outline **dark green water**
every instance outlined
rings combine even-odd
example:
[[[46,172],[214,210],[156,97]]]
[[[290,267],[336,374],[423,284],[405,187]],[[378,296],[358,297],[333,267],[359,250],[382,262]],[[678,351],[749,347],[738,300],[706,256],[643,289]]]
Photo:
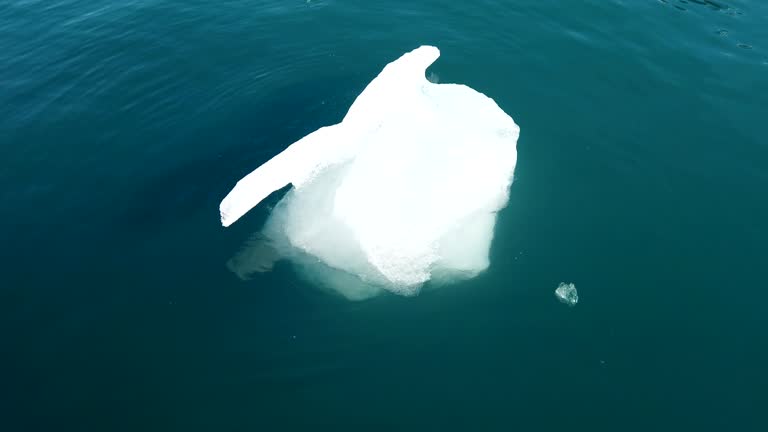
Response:
[[[676,1],[329,1],[5,0],[0,3],[0,240],[2,279],[0,288],[0,431],[230,431],[348,430],[767,431],[768,282],[768,3],[760,0]],[[443,82],[462,82],[493,97],[521,126],[518,164],[509,206],[499,216],[489,270],[476,279],[409,298],[386,296],[355,303],[322,292],[300,279],[288,263],[245,283],[233,276],[223,264],[269,214],[263,204],[230,229],[220,228],[217,205],[236,180],[308,132],[340,120],[355,97],[386,63],[422,44],[438,45],[443,54],[430,70]],[[561,280],[576,283],[581,301],[574,309],[558,303],[552,292]]]

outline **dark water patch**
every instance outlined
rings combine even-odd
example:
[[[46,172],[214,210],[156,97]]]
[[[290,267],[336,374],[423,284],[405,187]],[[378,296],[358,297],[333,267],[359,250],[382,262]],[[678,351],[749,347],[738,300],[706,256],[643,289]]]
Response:
[[[126,209],[119,220],[130,226],[152,229],[162,229],[181,214],[193,216],[196,211],[208,210],[209,216],[218,215],[218,204],[239,179],[281,151],[286,147],[317,128],[340,122],[362,84],[356,76],[310,80],[301,84],[277,90],[272,96],[253,101],[253,105],[243,107],[241,117],[230,118],[212,130],[197,134],[197,139],[217,144],[215,153],[207,153],[200,159],[186,162],[172,170],[154,178],[143,179],[144,185],[127,195],[124,200]]]

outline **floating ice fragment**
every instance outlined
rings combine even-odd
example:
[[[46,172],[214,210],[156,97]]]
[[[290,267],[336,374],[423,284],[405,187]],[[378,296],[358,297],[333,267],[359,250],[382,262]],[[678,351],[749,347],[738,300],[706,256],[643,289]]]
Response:
[[[239,181],[220,205],[222,225],[229,226],[273,192],[291,183],[293,187],[274,209],[262,232],[279,256],[289,258],[322,282],[351,299],[372,296],[382,288],[404,295],[414,295],[425,282],[436,278],[442,280],[472,277],[487,268],[497,212],[506,205],[516,163],[517,125],[492,99],[464,85],[431,83],[425,76],[426,69],[440,56],[436,47],[422,46],[387,65],[356,99],[341,123],[313,131]],[[251,254],[263,262],[256,266],[244,265],[245,253],[237,264],[250,272],[269,268],[271,258],[266,248]]]
[[[572,283],[562,283],[555,289],[555,294],[560,301],[571,306],[575,306],[578,301],[578,294],[575,285]]]

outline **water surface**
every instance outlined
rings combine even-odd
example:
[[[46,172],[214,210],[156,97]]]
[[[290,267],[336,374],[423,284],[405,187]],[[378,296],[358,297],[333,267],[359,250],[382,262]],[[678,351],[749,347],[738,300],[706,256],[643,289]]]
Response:
[[[616,1],[327,1],[9,0],[0,5],[0,208],[3,281],[0,285],[0,331],[3,350],[0,415],[4,430],[383,430],[767,430],[764,415],[768,345],[766,336],[768,191],[768,4],[760,0]],[[462,82],[489,95],[521,125],[517,171],[508,208],[500,214],[488,272],[473,280],[410,298],[383,296],[364,302],[350,302],[317,290],[284,262],[244,283],[224,265],[265,219],[276,196],[226,231],[218,223],[218,204],[234,182],[308,132],[340,120],[355,97],[385,64],[421,44],[437,45],[443,55],[429,70],[443,82]],[[576,283],[580,303],[572,309],[558,302],[553,292],[560,282]]]

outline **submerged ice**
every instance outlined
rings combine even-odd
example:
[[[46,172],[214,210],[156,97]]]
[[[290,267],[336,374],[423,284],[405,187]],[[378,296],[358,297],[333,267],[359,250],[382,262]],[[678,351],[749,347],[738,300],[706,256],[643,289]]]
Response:
[[[559,286],[555,289],[555,294],[559,301],[566,304],[570,306],[575,306],[578,302],[578,293],[574,284],[561,282]]]
[[[492,99],[464,85],[432,83],[425,78],[426,69],[440,56],[436,47],[422,46],[387,65],[356,99],[341,123],[318,130],[304,137],[239,181],[220,205],[222,225],[229,226],[273,192],[289,184],[293,186],[276,207],[261,232],[278,255],[292,260],[320,283],[350,298],[365,298],[383,289],[412,296],[429,280],[447,281],[474,276],[489,267],[489,252],[498,210],[506,205],[516,162],[517,125]],[[271,268],[272,255],[260,240],[257,252],[239,254],[239,267],[251,272]],[[250,268],[244,257],[255,256],[262,262]]]

